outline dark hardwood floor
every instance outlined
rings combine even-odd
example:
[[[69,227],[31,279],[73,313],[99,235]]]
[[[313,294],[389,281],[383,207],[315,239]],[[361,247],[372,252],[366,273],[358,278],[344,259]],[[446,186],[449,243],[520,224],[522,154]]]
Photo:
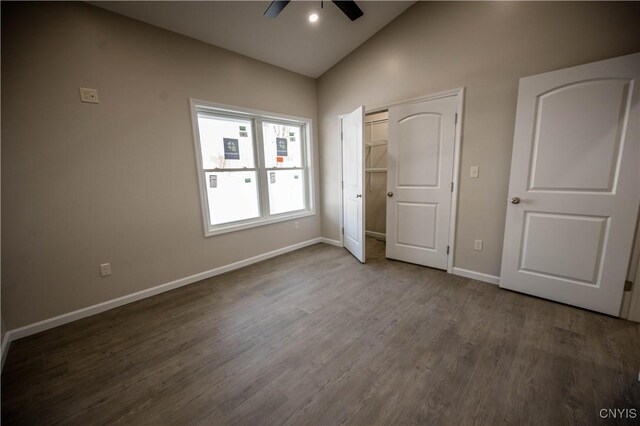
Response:
[[[640,419],[640,328],[637,324],[503,290],[498,287],[427,268],[384,259],[384,243],[372,239],[367,242],[368,262],[362,266],[343,249],[319,244],[235,271],[13,342],[2,375],[2,423],[6,426],[16,424],[304,424],[528,424],[545,425],[602,423],[598,412],[604,408],[635,408]]]

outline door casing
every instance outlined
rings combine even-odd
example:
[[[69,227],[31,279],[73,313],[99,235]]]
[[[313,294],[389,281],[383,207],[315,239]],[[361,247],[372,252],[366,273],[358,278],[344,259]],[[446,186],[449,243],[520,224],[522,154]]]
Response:
[[[457,213],[460,173],[460,160],[462,128],[464,113],[464,103],[465,87],[454,89],[391,103],[366,109],[365,113],[367,114],[379,112],[387,110],[393,106],[410,103],[415,103],[449,97],[455,96],[457,104],[457,120],[455,124],[455,132],[452,181],[454,186],[452,193],[451,209],[449,227],[449,255],[447,265],[447,273],[453,273],[453,267],[455,255],[455,235],[457,219]],[[340,228],[342,231],[343,225],[343,194],[341,183],[343,179],[342,172],[342,146],[339,133],[336,138],[340,144],[340,178],[339,182],[340,194]],[[338,115],[338,128],[341,129],[341,123],[342,115]],[[340,236],[341,243],[344,244],[344,236],[341,231]]]

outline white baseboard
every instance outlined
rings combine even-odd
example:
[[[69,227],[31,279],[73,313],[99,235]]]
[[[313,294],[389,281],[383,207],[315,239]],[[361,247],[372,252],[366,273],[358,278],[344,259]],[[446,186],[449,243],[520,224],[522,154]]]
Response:
[[[500,277],[491,275],[469,270],[464,269],[456,267],[453,267],[452,272],[453,274],[485,282],[492,284],[499,285],[500,281]]]
[[[343,243],[341,241],[327,238],[323,237],[321,237],[320,240],[320,242],[331,245],[341,247],[343,247]]]
[[[2,345],[2,366],[7,352],[8,346],[12,341],[31,335],[112,309],[187,285],[218,275],[231,271],[293,251],[321,242],[335,245],[336,241],[319,237],[278,249],[246,259],[176,280],[101,303],[64,314],[32,324],[8,331],[5,335]],[[337,243],[342,246],[339,240]]]
[[[372,231],[365,231],[365,235],[370,236],[381,240],[386,241],[386,234]]]
[[[2,345],[1,352],[0,371],[1,371],[4,365],[5,359],[8,352],[8,348],[10,344],[11,341],[9,339],[9,333],[7,332],[2,340],[1,345]]]
[[[31,335],[112,309],[181,287],[262,261],[318,243],[324,243],[335,246],[344,247],[340,241],[322,237],[312,239],[246,259],[196,274],[111,300],[74,311],[12,330],[7,331],[2,342],[2,349],[0,370],[3,367],[7,352],[12,341]],[[451,273],[469,278],[494,284],[499,284],[499,277],[454,267]]]

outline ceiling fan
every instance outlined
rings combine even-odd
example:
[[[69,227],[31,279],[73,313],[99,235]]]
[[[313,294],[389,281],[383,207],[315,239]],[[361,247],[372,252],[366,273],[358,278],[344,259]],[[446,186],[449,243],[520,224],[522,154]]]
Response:
[[[333,2],[352,22],[359,18],[364,14],[355,1],[334,1]],[[288,4],[291,0],[273,0],[263,15],[268,17],[273,18],[277,17]]]

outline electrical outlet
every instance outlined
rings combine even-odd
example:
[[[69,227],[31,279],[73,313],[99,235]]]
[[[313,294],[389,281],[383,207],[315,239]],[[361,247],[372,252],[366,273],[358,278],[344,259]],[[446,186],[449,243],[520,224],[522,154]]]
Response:
[[[483,240],[474,240],[474,250],[478,251],[482,251],[483,247]]]
[[[479,166],[471,166],[470,169],[470,178],[478,178],[479,176]]]
[[[300,230],[300,226],[298,221],[295,221],[294,224],[294,229],[298,230],[299,228]]]
[[[99,103],[98,95],[97,90],[93,89],[85,88],[81,88],[79,89],[80,91],[81,101],[87,103]]]
[[[100,273],[103,278],[112,274],[111,265],[110,263],[105,263],[100,265]]]

